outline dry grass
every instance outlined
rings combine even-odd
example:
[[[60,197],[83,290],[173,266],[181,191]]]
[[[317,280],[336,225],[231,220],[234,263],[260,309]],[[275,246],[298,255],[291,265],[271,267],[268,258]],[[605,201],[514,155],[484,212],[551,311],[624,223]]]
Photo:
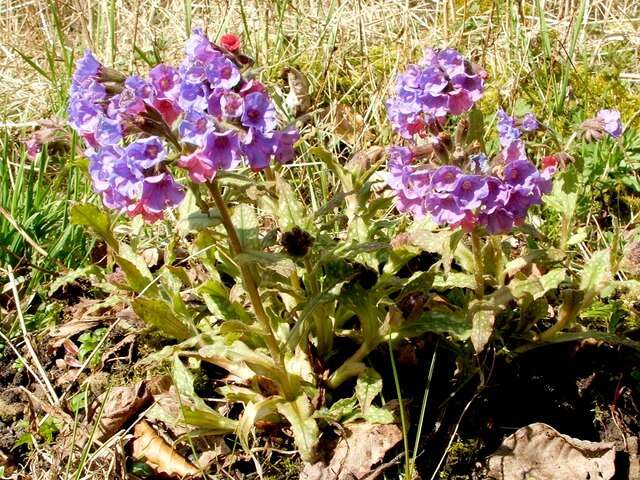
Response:
[[[508,98],[530,65],[532,47],[539,38],[540,24],[533,1],[514,3],[509,16],[507,2],[496,2],[397,0],[314,0],[290,2],[266,1],[213,1],[193,2],[190,15],[187,0],[4,0],[0,6],[0,116],[11,122],[23,122],[61,112],[57,91],[64,86],[64,76],[53,86],[25,62],[17,52],[22,52],[48,71],[50,62],[60,71],[64,71],[63,41],[69,54],[90,46],[104,60],[126,70],[145,69],[134,47],[168,61],[177,59],[190,26],[205,28],[212,37],[231,30],[244,32],[248,49],[273,75],[284,66],[297,65],[309,75],[316,94],[336,102],[356,96],[364,99],[362,105],[377,105],[385,92],[390,72],[411,57],[423,46],[453,44],[482,60],[494,75],[509,79],[503,92]],[[576,56],[588,55],[590,64],[597,64],[609,44],[614,43],[618,55],[629,55],[637,60],[640,43],[640,4],[633,0],[589,0]],[[543,1],[546,22],[557,40],[557,57],[566,61],[566,46],[578,6],[578,0]],[[640,80],[637,63],[630,59],[630,68],[621,72],[621,77],[630,81]],[[56,28],[54,12],[58,13],[60,29]],[[374,112],[360,111],[366,116],[375,117]],[[45,57],[48,49],[54,59]]]

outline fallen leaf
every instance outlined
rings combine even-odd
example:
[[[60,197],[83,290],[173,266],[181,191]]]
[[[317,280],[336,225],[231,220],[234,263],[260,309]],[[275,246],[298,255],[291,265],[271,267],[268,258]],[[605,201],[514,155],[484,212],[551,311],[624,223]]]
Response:
[[[283,78],[286,78],[289,88],[289,92],[285,100],[287,106],[294,117],[298,117],[308,111],[311,105],[311,98],[309,92],[309,83],[306,77],[299,71],[293,68],[288,68],[283,71]]]
[[[154,379],[143,381],[131,386],[116,387],[106,391],[99,397],[93,407],[95,412],[102,408],[102,413],[99,421],[97,439],[103,441],[111,437],[139,412],[150,405],[153,399],[153,395],[169,388],[170,379],[167,377],[156,377]],[[105,402],[104,407],[99,407]]]
[[[334,132],[340,138],[348,143],[354,143],[357,136],[362,134],[364,129],[364,120],[362,116],[346,105],[340,104],[336,104],[332,107],[326,108],[320,111],[320,115],[328,124],[333,126]]]
[[[73,320],[62,325],[57,328],[50,333],[50,337],[52,337],[51,346],[53,348],[57,348],[62,345],[64,345],[68,338],[76,335],[87,330],[92,329],[102,323],[104,323],[102,319],[94,318],[90,319],[85,319]]]
[[[150,268],[154,268],[158,266],[160,262],[160,252],[158,248],[147,248],[140,253],[146,265]]]
[[[362,479],[373,480],[374,476],[379,476],[383,471],[375,467],[382,462],[387,452],[402,440],[402,433],[398,426],[394,424],[381,425],[364,422],[355,422],[345,427],[344,435],[338,442],[331,458],[328,463],[323,462],[309,463],[305,464],[300,476],[300,480],[327,480]]]
[[[197,464],[201,469],[206,470],[215,463],[219,462],[220,458],[228,455],[231,451],[224,441],[224,436],[220,436],[216,437],[209,437],[208,442],[210,449],[200,454],[197,460]]]
[[[489,478],[496,480],[517,480],[534,478],[538,480],[579,480],[590,479],[607,480],[612,478],[615,473],[615,446],[613,442],[592,442],[576,439],[560,433],[548,425],[541,423],[535,423],[520,429],[505,439],[500,447],[488,458]]]
[[[345,169],[351,171],[358,170],[363,172],[366,171],[382,160],[386,152],[385,147],[374,146],[362,151],[357,152],[345,165]]]
[[[11,456],[5,453],[0,449],[0,467],[4,469],[4,474],[8,476],[9,475],[11,475],[14,469],[14,465],[13,460]]]
[[[168,443],[163,440],[147,422],[144,420],[137,424],[134,430],[133,455],[136,459],[144,461],[159,473],[163,473],[170,476],[181,477],[197,475],[199,472],[197,468],[177,453]]]
[[[123,361],[124,364],[131,363],[132,352],[137,336],[135,333],[130,333],[123,338],[115,345],[105,351],[101,357],[101,369],[104,369],[107,363],[118,361],[118,360]],[[121,351],[126,351],[127,353],[125,357],[116,357],[116,354]]]

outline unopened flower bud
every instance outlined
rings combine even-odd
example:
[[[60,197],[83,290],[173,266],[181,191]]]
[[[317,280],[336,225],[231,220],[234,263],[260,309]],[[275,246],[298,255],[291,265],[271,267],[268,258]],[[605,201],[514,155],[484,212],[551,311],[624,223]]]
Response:
[[[280,243],[288,255],[295,257],[304,257],[308,252],[309,248],[313,245],[314,241],[313,237],[307,232],[296,226],[291,231],[285,232],[282,234]]]

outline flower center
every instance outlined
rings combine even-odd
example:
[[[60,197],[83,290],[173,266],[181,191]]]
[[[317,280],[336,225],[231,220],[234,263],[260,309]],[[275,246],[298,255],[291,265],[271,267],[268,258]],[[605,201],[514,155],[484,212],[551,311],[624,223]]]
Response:
[[[159,150],[157,146],[155,145],[149,145],[148,147],[147,145],[145,152],[148,157],[153,159],[157,157]]]
[[[225,137],[217,137],[215,141],[215,143],[216,147],[221,148],[226,148],[228,144],[228,139]]]
[[[250,110],[248,113],[248,117],[253,121],[258,120],[259,116],[260,116],[260,112],[254,109],[255,110]]]
[[[471,190],[472,186],[471,182],[467,180],[463,182],[462,187],[465,190]]]
[[[227,79],[228,79],[231,77],[232,71],[230,67],[228,66],[226,66],[221,69],[221,74],[222,78]]]
[[[167,78],[165,77],[160,80],[160,86],[163,90],[167,90],[170,89],[171,85],[171,81]]]
[[[196,123],[196,127],[197,131],[202,132],[203,132],[206,130],[207,122],[205,118],[200,118]]]

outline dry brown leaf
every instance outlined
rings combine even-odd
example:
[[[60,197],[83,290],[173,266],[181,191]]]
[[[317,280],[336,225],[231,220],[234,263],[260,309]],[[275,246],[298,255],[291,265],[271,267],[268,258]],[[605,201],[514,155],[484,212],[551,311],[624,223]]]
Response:
[[[209,439],[209,449],[200,454],[197,460],[197,464],[201,469],[206,470],[212,465],[220,460],[220,458],[228,455],[231,451],[225,442],[223,436],[220,436]]]
[[[289,87],[289,92],[285,100],[285,102],[294,117],[298,117],[308,111],[311,106],[311,98],[309,92],[309,83],[306,77],[299,71],[293,68],[288,68],[283,71],[283,78],[285,78]]]
[[[136,459],[143,460],[158,472],[177,477],[182,477],[198,475],[199,472],[197,468],[177,453],[168,443],[163,440],[147,422],[143,420],[134,429],[133,455]]]
[[[160,250],[157,248],[148,248],[142,251],[141,255],[145,263],[149,268],[153,268],[158,266],[160,262],[161,255],[160,254]]]
[[[397,425],[385,425],[371,424],[367,422],[356,422],[345,427],[345,434],[338,442],[329,463],[319,462],[312,464],[305,464],[299,480],[327,480],[364,479],[371,480],[382,473],[382,469],[375,469],[376,465],[382,462],[387,452],[402,440],[402,433]]]
[[[117,387],[108,390],[99,397],[97,401],[97,405],[101,405],[105,402],[99,422],[97,439],[103,441],[109,438],[118,431],[135,415],[142,409],[151,402],[151,396],[147,390],[145,382],[140,382],[132,386]]]
[[[106,391],[98,398],[94,407],[94,411],[98,410],[105,400],[106,404],[102,408],[102,414],[99,421],[97,439],[103,441],[111,437],[117,432],[134,416],[143,409],[149,406],[153,399],[153,395],[159,393],[164,389],[168,389],[168,383],[165,377],[158,377],[147,381],[143,381],[131,386],[116,387]]]
[[[51,345],[52,348],[57,348],[65,343],[68,338],[74,336],[87,330],[92,329],[103,323],[103,320],[98,318],[93,318],[89,319],[85,319],[73,320],[62,325],[57,328],[48,335],[53,338]]]
[[[345,164],[345,168],[350,171],[354,170],[358,170],[363,172],[369,170],[372,166],[381,161],[385,154],[386,150],[384,147],[374,146],[362,151],[358,152]]]
[[[588,478],[602,480],[611,479],[615,472],[615,447],[614,443],[584,441],[561,434],[547,424],[535,423],[520,429],[505,439],[501,446],[488,458],[489,478],[496,480],[518,480],[532,478],[539,480],[583,480]]]
[[[334,133],[348,143],[354,143],[357,136],[363,133],[364,125],[364,120],[362,116],[346,105],[341,104],[337,104],[332,107],[321,110],[320,115],[329,125],[333,126]]]
[[[5,453],[0,449],[0,467],[4,467],[4,474],[7,476],[12,474],[14,467],[13,461],[11,456]]]
[[[132,351],[137,337],[137,333],[129,333],[115,345],[105,351],[101,357],[101,369],[104,369],[107,363],[123,359],[125,364],[131,363]],[[126,346],[127,353],[126,357],[115,357],[116,353],[125,349]]]

